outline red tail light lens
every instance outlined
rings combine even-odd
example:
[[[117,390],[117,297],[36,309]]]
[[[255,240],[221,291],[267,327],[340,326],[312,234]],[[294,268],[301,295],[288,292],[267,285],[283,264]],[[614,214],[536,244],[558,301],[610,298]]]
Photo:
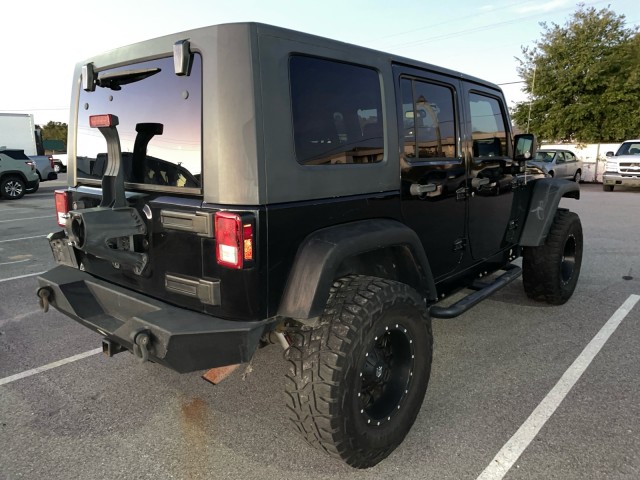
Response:
[[[48,157],[50,165],[51,168],[54,169],[54,160],[52,156],[50,154]]]
[[[68,217],[68,212],[70,211],[71,201],[71,192],[64,190],[56,190],[54,193],[55,204],[56,208],[57,220],[58,225],[62,227],[66,227],[66,221]]]
[[[90,128],[110,127],[118,125],[118,119],[116,116],[109,114],[105,114],[101,115],[94,115],[89,117]]]
[[[218,264],[232,268],[239,269],[243,268],[245,262],[253,260],[253,225],[249,222],[243,222],[240,215],[228,212],[216,212],[215,219],[216,257]]]

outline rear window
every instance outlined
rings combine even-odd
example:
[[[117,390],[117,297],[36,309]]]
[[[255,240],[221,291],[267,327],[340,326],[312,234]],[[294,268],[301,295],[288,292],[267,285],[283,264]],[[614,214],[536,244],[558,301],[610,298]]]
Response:
[[[353,164],[363,164],[379,162],[384,159],[384,129],[381,102],[381,91],[379,75],[376,70],[361,66],[305,56],[292,56],[290,60],[290,74],[295,151],[298,162],[304,165]]]
[[[89,116],[111,113],[119,118],[118,129],[121,146],[125,181],[143,188],[153,185],[155,189],[200,188],[202,167],[201,94],[202,89],[201,56],[195,53],[191,73],[188,77],[175,75],[172,57],[143,62],[99,72],[98,77],[124,75],[134,70],[144,70],[150,73],[138,76],[133,82],[103,80],[103,86],[97,86],[94,92],[82,91],[80,97],[77,137],[77,171],[79,179],[102,179],[107,163],[107,143],[98,129],[89,127]]]
[[[30,160],[28,156],[24,153],[24,150],[0,150],[0,153],[2,153],[6,155],[15,160]]]

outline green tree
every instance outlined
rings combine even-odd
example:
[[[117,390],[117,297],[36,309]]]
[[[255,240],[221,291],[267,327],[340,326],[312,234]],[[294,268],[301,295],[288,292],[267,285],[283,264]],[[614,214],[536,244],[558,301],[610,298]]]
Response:
[[[523,47],[518,72],[525,84],[525,91],[532,101],[520,102],[514,107],[513,116],[517,125],[524,130],[528,129],[542,139],[552,141],[575,141],[584,143],[615,142],[638,136],[640,132],[640,34],[637,28],[626,28],[624,15],[618,15],[608,8],[597,11],[593,7],[585,8],[584,4],[579,4],[574,16],[562,27],[556,24],[549,26],[544,22],[540,24],[543,29],[542,39],[537,41],[534,47]]]
[[[63,141],[66,149],[68,126],[66,123],[50,121],[47,124],[41,127],[42,137],[43,140],[59,140]]]

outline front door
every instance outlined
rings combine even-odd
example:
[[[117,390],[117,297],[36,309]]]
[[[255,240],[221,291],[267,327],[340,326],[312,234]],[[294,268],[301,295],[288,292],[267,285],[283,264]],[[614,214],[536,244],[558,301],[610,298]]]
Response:
[[[511,139],[507,113],[502,96],[494,90],[471,84],[466,84],[465,100],[469,119],[468,130],[471,134],[470,190],[469,209],[469,233],[472,257],[477,261],[488,258],[507,247],[508,230],[515,227],[514,223],[510,222],[512,214],[514,172],[516,171],[511,154]]]
[[[399,85],[398,114],[400,118],[400,130],[402,197],[402,211],[405,223],[415,230],[423,243],[435,281],[449,276],[462,262],[466,248],[465,227],[466,205],[466,172],[460,144],[458,92],[459,81],[439,74],[406,68],[396,67],[395,73]]]

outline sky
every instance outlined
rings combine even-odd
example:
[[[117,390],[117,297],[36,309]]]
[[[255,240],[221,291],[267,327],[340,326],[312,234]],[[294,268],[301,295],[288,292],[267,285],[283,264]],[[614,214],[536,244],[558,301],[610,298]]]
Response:
[[[253,21],[280,26],[396,54],[470,74],[502,85],[509,106],[526,99],[517,72],[517,58],[522,58],[522,46],[532,46],[542,35],[541,22],[564,25],[577,9],[577,2],[570,0],[430,0],[323,0],[319,1],[269,0],[111,0],[104,2],[33,0],[25,1],[5,0],[5,10],[10,13],[0,30],[2,42],[0,86],[0,112],[33,113],[37,124],[45,124],[49,121],[68,123],[72,77],[75,64],[96,54],[135,42],[209,25],[234,22]],[[625,14],[628,28],[640,24],[640,2],[636,0],[583,1],[598,10],[608,7],[618,15]]]

